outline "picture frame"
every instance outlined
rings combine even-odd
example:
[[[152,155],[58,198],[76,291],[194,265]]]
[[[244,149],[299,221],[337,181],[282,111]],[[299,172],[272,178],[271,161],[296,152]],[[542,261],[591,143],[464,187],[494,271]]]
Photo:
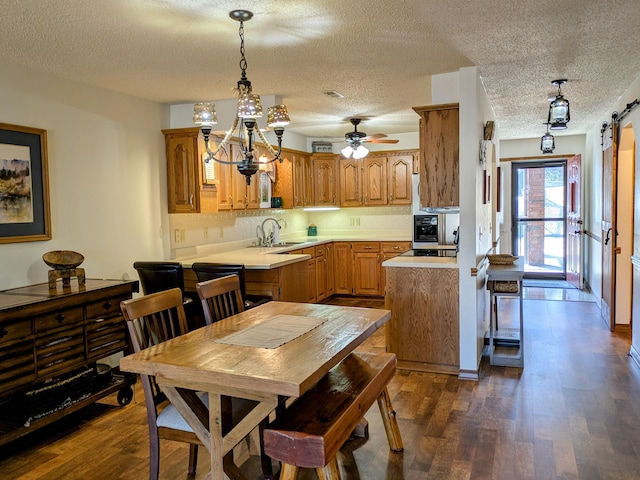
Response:
[[[46,130],[31,127],[0,123],[0,244],[51,240],[51,234],[47,147],[47,134]]]

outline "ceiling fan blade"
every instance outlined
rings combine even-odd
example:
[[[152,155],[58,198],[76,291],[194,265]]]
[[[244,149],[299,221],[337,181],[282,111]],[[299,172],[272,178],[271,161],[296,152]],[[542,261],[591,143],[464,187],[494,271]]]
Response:
[[[387,135],[382,133],[376,133],[378,134],[371,135],[367,138],[383,138],[387,137]]]
[[[365,141],[368,143],[387,144],[395,144],[399,142],[399,140],[387,139],[383,139],[371,138]]]

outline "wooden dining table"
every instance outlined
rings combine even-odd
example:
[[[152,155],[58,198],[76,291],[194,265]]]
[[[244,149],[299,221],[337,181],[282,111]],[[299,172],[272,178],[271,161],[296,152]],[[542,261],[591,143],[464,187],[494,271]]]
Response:
[[[277,407],[282,397],[296,398],[304,393],[390,319],[390,310],[328,305],[272,301],[210,325],[206,326],[121,359],[120,366],[123,371],[154,376],[168,398],[189,424],[210,453],[211,469],[208,477],[214,480],[224,479],[223,457]],[[223,435],[221,417],[221,399],[225,395],[257,401],[257,406],[227,433]],[[208,406],[199,399],[195,392],[208,392]]]

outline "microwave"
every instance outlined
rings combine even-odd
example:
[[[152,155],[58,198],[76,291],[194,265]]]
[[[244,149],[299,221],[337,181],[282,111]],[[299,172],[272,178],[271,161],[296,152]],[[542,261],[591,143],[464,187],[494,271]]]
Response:
[[[438,214],[426,214],[424,215],[414,215],[413,236],[413,247],[416,248],[432,245],[437,245],[439,237]]]

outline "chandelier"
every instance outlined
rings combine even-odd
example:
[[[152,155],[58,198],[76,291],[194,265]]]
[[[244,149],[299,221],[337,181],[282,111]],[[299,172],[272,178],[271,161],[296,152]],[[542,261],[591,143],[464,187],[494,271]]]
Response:
[[[550,82],[558,87],[558,93],[555,98],[551,100],[549,107],[549,113],[547,122],[552,130],[563,129],[567,129],[567,124],[570,120],[569,100],[565,99],[561,92],[561,85],[565,84],[568,81],[565,79],[560,79]]]
[[[246,77],[247,63],[245,56],[244,37],[244,22],[250,20],[253,16],[252,12],[245,10],[234,10],[229,13],[230,18],[240,23],[239,31],[241,60],[240,58],[241,77],[237,84],[238,101],[236,115],[231,128],[226,134],[215,150],[210,150],[209,139],[213,125],[217,124],[217,113],[213,102],[195,103],[193,122],[199,126],[204,138],[207,155],[205,162],[215,161],[224,164],[237,165],[238,171],[246,177],[247,185],[251,183],[251,178],[259,169],[260,163],[269,163],[278,160],[282,162],[281,154],[284,126],[291,122],[285,105],[277,105],[269,107],[267,115],[267,125],[272,128],[277,138],[277,150],[273,149],[257,125],[257,118],[261,118],[263,114],[260,96],[253,93],[251,83]],[[223,160],[217,156],[228,143],[236,131],[243,155],[241,161],[231,161]],[[271,160],[256,159],[255,146],[255,135],[260,139],[271,156]]]
[[[543,154],[549,154],[554,152],[555,146],[554,138],[549,132],[549,125],[547,122],[547,130],[545,134],[541,138],[541,150]]]

